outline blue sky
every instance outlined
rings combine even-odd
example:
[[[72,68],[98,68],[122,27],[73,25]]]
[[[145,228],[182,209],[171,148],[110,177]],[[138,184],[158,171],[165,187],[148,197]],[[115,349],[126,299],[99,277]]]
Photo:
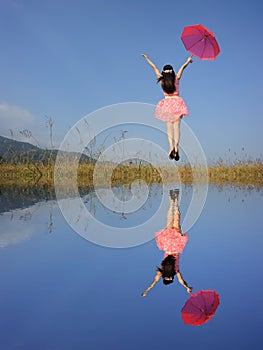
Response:
[[[165,63],[172,63],[176,71],[188,56],[180,38],[184,26],[201,23],[214,32],[221,48],[221,52],[216,61],[201,61],[197,59],[185,70],[181,83],[181,95],[186,101],[190,114],[185,120],[199,139],[208,158],[228,157],[236,152],[238,157],[252,156],[257,157],[261,155],[263,143],[262,138],[263,117],[261,59],[262,61],[262,2],[258,0],[244,1],[233,0],[213,1],[209,0],[169,1],[139,1],[99,0],[95,1],[51,0],[41,1],[25,0],[0,0],[0,40],[1,44],[0,67],[0,118],[1,124],[0,133],[5,136],[10,136],[9,127],[13,131],[15,139],[20,137],[19,130],[30,129],[42,146],[48,146],[49,140],[46,124],[48,116],[54,119],[54,142],[58,146],[67,131],[82,117],[100,108],[113,104],[127,102],[139,102],[155,104],[162,98],[161,88],[155,82],[155,74],[139,54],[147,53],[160,69]]]

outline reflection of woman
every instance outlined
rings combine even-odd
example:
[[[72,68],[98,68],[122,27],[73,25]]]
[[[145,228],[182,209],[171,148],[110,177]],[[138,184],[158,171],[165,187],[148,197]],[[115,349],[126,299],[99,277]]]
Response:
[[[157,270],[155,277],[153,281],[150,285],[141,295],[146,296],[147,294],[160,279],[162,277],[164,285],[167,285],[173,283],[175,274],[178,280],[186,289],[188,293],[192,293],[192,287],[189,287],[187,283],[184,280],[180,272],[179,267],[179,254],[181,254],[188,240],[188,235],[182,233],[180,223],[180,213],[178,203],[178,198],[179,190],[171,190],[170,193],[170,206],[167,215],[167,224],[166,228],[160,231],[156,232],[156,242],[159,249],[165,252],[163,261],[162,261],[161,265]]]
[[[161,73],[159,70],[146,54],[142,54],[142,55],[153,69],[157,77],[157,81],[162,83],[161,84],[164,95],[164,98],[158,102],[155,114],[156,118],[166,122],[167,126],[167,132],[168,140],[170,148],[169,158],[177,161],[180,159],[179,155],[179,151],[178,147],[180,135],[180,125],[182,117],[188,115],[188,110],[185,104],[183,99],[179,95],[179,82],[181,78],[183,72],[186,67],[193,61],[191,56],[181,67],[177,73],[175,73],[173,67],[170,65],[165,65]]]

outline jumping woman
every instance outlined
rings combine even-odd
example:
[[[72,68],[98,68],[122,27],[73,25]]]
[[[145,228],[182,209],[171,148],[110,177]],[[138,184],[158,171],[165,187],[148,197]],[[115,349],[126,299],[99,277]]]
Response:
[[[186,62],[182,65],[177,74],[176,75],[171,65],[165,65],[161,73],[155,65],[149,58],[146,54],[142,54],[142,55],[153,69],[157,77],[157,82],[161,82],[162,89],[164,94],[164,99],[160,100],[157,105],[155,113],[155,117],[167,123],[167,132],[168,140],[170,147],[169,158],[177,161],[180,159],[179,154],[179,148],[178,148],[180,136],[180,125],[182,117],[188,115],[188,111],[183,99],[179,95],[179,82],[183,72],[190,62],[192,64],[192,57],[189,57]]]

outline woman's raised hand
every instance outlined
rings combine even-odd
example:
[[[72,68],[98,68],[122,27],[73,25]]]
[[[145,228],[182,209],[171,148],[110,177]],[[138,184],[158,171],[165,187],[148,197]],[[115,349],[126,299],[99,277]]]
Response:
[[[187,287],[187,291],[190,295],[192,293],[193,287]]]
[[[141,56],[142,56],[146,59],[149,57],[145,54],[141,54]]]

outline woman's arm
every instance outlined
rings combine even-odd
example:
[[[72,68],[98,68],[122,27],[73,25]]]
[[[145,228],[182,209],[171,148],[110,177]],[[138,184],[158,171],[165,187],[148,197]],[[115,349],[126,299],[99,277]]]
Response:
[[[161,74],[157,67],[155,65],[149,58],[146,54],[142,54],[142,55],[153,69],[154,69],[154,71],[158,79],[161,77]]]
[[[177,76],[177,79],[180,79],[184,70],[188,65],[188,64],[193,62],[192,56],[190,56],[187,60],[181,67],[178,72],[176,76]]]
[[[177,276],[179,283],[180,283],[186,288],[188,293],[192,293],[193,288],[188,286],[188,284],[184,281],[180,272],[179,273],[178,271]]]
[[[145,291],[145,292],[142,293],[141,296],[145,297],[148,293],[154,286],[159,280],[161,276],[162,275],[160,271],[158,270],[156,273],[155,277],[153,281],[150,285]]]

